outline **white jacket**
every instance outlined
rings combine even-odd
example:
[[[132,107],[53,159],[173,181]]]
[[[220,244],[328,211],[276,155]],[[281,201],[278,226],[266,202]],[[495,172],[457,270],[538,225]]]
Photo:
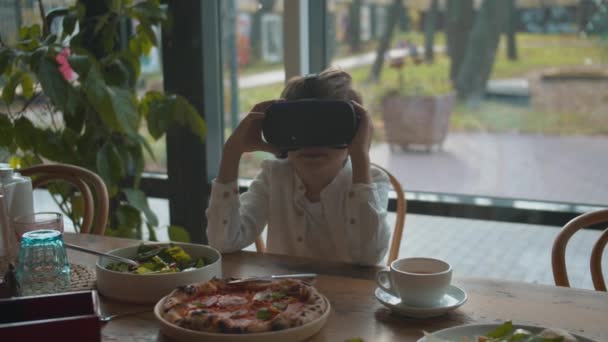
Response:
[[[357,264],[372,265],[381,261],[387,252],[390,234],[390,230],[386,220],[390,184],[387,175],[379,169],[371,167],[372,184],[352,184],[352,168],[350,159],[333,181],[321,191],[320,196],[326,223],[323,227],[316,225],[303,208],[305,201],[305,187],[288,160],[267,160],[262,163],[262,169],[251,184],[248,191],[239,196],[236,181],[229,184],[213,182],[209,207],[206,211],[208,221],[207,232],[209,244],[223,252],[237,251],[253,243],[268,224],[267,252],[349,262]]]

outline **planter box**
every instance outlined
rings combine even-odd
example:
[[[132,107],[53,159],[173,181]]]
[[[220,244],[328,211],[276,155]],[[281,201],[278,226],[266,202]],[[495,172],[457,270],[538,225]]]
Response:
[[[398,145],[405,149],[409,148],[409,145],[424,145],[430,151],[434,145],[441,147],[446,137],[448,131],[450,118],[455,98],[455,93],[444,94],[446,95],[432,96],[404,96],[397,94],[386,95],[382,100],[384,126],[388,143],[394,145]]]

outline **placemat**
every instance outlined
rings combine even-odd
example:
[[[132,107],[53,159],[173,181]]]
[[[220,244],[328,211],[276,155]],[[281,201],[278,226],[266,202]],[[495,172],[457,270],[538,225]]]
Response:
[[[78,291],[91,290],[96,288],[96,274],[94,268],[89,266],[79,264],[69,263],[70,268],[71,272],[71,288],[67,291]],[[5,257],[0,257],[0,275],[3,276],[8,269],[8,261]]]

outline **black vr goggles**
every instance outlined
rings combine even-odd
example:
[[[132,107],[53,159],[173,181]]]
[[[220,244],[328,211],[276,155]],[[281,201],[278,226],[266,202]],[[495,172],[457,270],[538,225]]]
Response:
[[[272,104],[266,109],[262,129],[263,137],[268,143],[277,147],[284,152],[305,147],[319,147],[346,148],[351,142],[357,130],[359,117],[353,106],[350,102],[335,100],[305,99],[301,100],[278,102]]]

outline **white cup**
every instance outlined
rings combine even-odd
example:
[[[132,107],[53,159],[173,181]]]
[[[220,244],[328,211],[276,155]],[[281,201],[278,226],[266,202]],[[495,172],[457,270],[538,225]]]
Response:
[[[437,305],[445,294],[451,282],[452,274],[452,269],[451,265],[444,261],[438,259],[428,258],[405,258],[393,261],[390,266],[390,270],[382,270],[377,273],[376,277],[377,285],[387,292],[401,299],[403,304],[419,307],[431,307]]]

